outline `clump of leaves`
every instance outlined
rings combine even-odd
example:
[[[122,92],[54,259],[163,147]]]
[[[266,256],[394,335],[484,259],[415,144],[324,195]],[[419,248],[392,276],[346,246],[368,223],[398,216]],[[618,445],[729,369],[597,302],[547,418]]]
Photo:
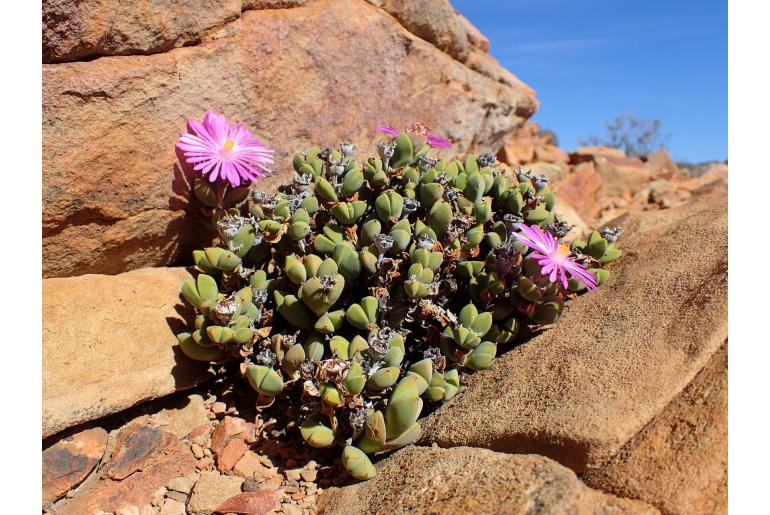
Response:
[[[277,399],[290,404],[291,424],[311,447],[343,446],[342,463],[355,479],[369,479],[376,473],[369,457],[412,443],[420,435],[419,417],[425,403],[441,403],[462,392],[464,373],[489,368],[502,346],[513,345],[522,328],[556,323],[566,300],[607,280],[610,274],[601,267],[621,256],[614,244],[617,232],[593,233],[587,241],[574,241],[570,249],[558,242],[570,228],[553,214],[555,198],[546,178],[500,166],[491,154],[446,160],[434,158],[425,132],[395,133],[377,146],[377,154],[358,162],[353,144],[343,143],[337,148],[312,148],[293,157],[294,181],[273,194],[252,190],[245,203],[215,204],[215,186],[203,179],[196,182],[195,194],[205,203],[222,244],[192,253],[200,275],[183,285],[182,294],[198,313],[192,328],[178,336],[182,351],[192,359],[215,362],[240,360],[242,374],[258,394],[259,409],[270,409]]]

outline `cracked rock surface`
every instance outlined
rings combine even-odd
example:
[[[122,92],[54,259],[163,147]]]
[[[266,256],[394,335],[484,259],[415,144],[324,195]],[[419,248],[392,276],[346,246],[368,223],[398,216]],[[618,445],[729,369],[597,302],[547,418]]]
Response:
[[[217,9],[202,8],[210,2],[188,0],[178,5],[157,0],[150,2],[123,2],[118,13],[105,18],[103,2],[68,3],[44,24],[44,41],[53,46],[56,33],[88,41],[82,31],[95,31],[95,40],[120,41],[123,48],[102,47],[94,60],[43,64],[43,273],[46,278],[98,273],[113,274],[140,267],[166,265],[189,259],[190,251],[212,236],[202,230],[196,208],[189,204],[189,178],[178,168],[174,146],[187,117],[200,118],[210,108],[246,125],[277,153],[275,172],[259,184],[268,191],[291,178],[290,156],[311,144],[334,145],[345,139],[366,150],[379,138],[374,128],[381,123],[402,127],[419,120],[452,140],[457,150],[493,151],[538,108],[533,91],[502,68],[471,40],[482,46],[447,2],[427,2],[432,17],[451,27],[454,40],[468,39],[462,62],[406,29],[408,23],[363,0],[316,0],[308,2],[248,2],[243,11],[233,2],[216,2]],[[438,44],[446,39],[443,31],[420,33]],[[151,10],[179,12],[170,23]],[[115,24],[137,33],[112,37]],[[390,9],[406,21],[414,12]],[[60,2],[48,2],[48,13]]]

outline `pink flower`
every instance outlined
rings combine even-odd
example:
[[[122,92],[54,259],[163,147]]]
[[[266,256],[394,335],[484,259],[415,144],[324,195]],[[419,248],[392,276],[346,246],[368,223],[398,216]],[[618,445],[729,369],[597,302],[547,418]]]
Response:
[[[422,123],[416,122],[411,124],[407,130],[409,132],[416,135],[426,137],[426,143],[433,148],[451,148],[452,146],[451,142],[447,139],[431,133],[431,129]],[[396,129],[385,125],[381,125],[376,128],[377,131],[394,136],[398,136],[400,132]]]
[[[429,146],[433,148],[451,148],[452,146],[448,139],[434,135],[435,134],[429,134],[426,141]]]
[[[203,124],[188,118],[188,133],[182,133],[176,146],[183,151],[187,163],[194,165],[194,170],[199,171],[213,183],[219,178],[227,181],[235,188],[243,181],[253,181],[271,171],[266,165],[273,164],[273,151],[258,140],[253,138],[253,134],[242,125],[229,123],[225,117],[210,111],[205,114]]]
[[[530,256],[536,260],[541,267],[541,275],[549,275],[549,282],[555,283],[558,275],[564,288],[569,287],[565,272],[569,273],[571,277],[583,282],[588,290],[594,290],[597,286],[596,277],[581,264],[577,263],[569,256],[570,252],[569,248],[562,244],[551,234],[534,225],[530,226],[519,224],[519,230],[524,234],[514,233],[515,238],[521,243],[534,250]]]
[[[381,126],[377,126],[376,130],[383,133],[388,134],[392,136],[398,136],[400,132],[397,130],[391,127],[384,125],[379,125]]]

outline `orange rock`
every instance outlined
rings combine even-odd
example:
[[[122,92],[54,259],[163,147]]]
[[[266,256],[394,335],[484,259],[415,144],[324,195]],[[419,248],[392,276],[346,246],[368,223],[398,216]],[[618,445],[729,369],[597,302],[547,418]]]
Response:
[[[90,481],[78,490],[77,494],[71,499],[64,499],[55,505],[54,512],[58,515],[78,515],[100,511],[113,512],[126,505],[143,506],[152,502],[154,493],[167,484],[170,479],[191,474],[195,469],[196,462],[189,449],[169,433],[159,431],[157,437],[151,435],[145,425],[129,425],[122,429],[118,437],[118,447],[108,463],[108,469],[117,480],[107,477],[94,481]]]
[[[727,345],[725,344],[711,359],[709,363],[680,395],[647,427],[628,443],[609,461],[594,469],[590,469],[580,477],[590,486],[616,495],[643,500],[670,514],[727,513],[727,415],[728,403],[727,380]]]
[[[215,511],[215,513],[233,513],[240,514],[261,515],[269,513],[280,508],[280,503],[281,495],[278,491],[258,490],[257,491],[241,493],[224,501]]]
[[[573,207],[581,218],[590,226],[594,223],[602,208],[598,199],[602,186],[602,179],[595,168],[593,162],[587,162],[576,165],[572,172],[567,175],[555,185],[554,190],[557,197],[557,203],[563,202]]]
[[[567,163],[569,160],[569,155],[563,150],[551,144],[546,144],[539,147],[536,147],[534,152],[535,160],[551,163]]]
[[[246,11],[239,18],[202,37],[200,44],[151,55],[133,55],[43,66],[43,273],[45,277],[121,272],[131,269],[189,260],[190,252],[212,238],[201,226],[195,202],[190,203],[189,180],[175,165],[177,158],[174,146],[187,117],[199,118],[210,108],[244,123],[276,151],[276,172],[259,185],[268,191],[291,179],[290,157],[310,144],[333,145],[344,139],[357,144],[361,159],[373,152],[373,143],[383,137],[373,129],[382,122],[400,128],[419,120],[453,141],[454,148],[441,154],[447,158],[460,150],[477,151],[501,147],[504,136],[517,128],[538,107],[532,90],[517,80],[515,87],[500,81],[503,69],[487,60],[484,67],[491,75],[479,73],[406,30],[395,18],[361,0],[317,0],[296,8]]]
[[[533,161],[535,156],[535,140],[539,131],[539,127],[536,124],[528,123],[507,137],[503,145],[498,152],[497,156],[500,161],[512,166],[516,166]]]
[[[217,426],[212,434],[211,443],[210,447],[213,453],[218,455],[223,451],[230,440],[235,439],[246,440],[251,432],[254,430],[254,424],[247,422],[241,418],[229,416],[225,416],[221,423]]]
[[[179,292],[181,284],[191,276],[182,268],[144,269],[114,276],[97,275],[43,280],[43,436],[47,437],[71,426],[123,410],[137,403],[191,387],[209,377],[207,364],[193,362],[182,355],[174,333],[183,331],[187,326],[182,319],[192,315],[181,303]]]
[[[325,489],[319,498],[318,511],[329,515],[367,513],[393,513],[512,514],[536,513],[583,514],[606,514],[613,513],[653,515],[660,512],[642,501],[624,499],[589,488],[578,479],[574,472],[543,456],[496,453],[485,449],[465,447],[447,449],[413,446],[408,446],[376,464],[377,474],[373,479],[341,488]]]
[[[610,280],[596,291],[569,302],[555,329],[548,330],[497,358],[490,369],[470,376],[466,390],[422,421],[422,444],[483,447],[503,452],[546,454],[579,473],[602,465],[618,453],[633,438],[653,422],[707,364],[727,338],[727,199],[708,197],[675,209],[632,213],[614,222],[626,231],[617,244],[625,255],[610,266]]]
[[[602,156],[595,156],[595,165],[596,169],[602,177],[603,187],[604,194],[608,196],[618,196],[630,199],[635,194],[647,185],[651,179],[651,172],[640,159],[636,158],[617,157],[611,156],[606,157]]]
[[[68,491],[82,482],[100,461],[105,452],[107,440],[107,432],[99,427],[85,430],[61,440],[43,451],[42,456],[42,494],[44,506],[60,497]]]
[[[665,148],[647,156],[646,165],[651,169],[653,177],[660,179],[671,179],[678,178],[681,174],[675,162],[671,159],[669,153]]]
[[[131,1],[111,3],[100,0],[82,0],[74,3],[64,0],[49,0],[43,3],[43,62],[47,63],[78,60],[89,57],[108,55],[152,54],[165,51],[194,42],[206,31],[238,17],[241,10],[241,0],[223,0],[212,3],[201,0],[154,0],[150,2]]]
[[[229,472],[244,455],[248,449],[248,446],[245,441],[237,438],[229,440],[217,457],[217,467],[220,472]]]

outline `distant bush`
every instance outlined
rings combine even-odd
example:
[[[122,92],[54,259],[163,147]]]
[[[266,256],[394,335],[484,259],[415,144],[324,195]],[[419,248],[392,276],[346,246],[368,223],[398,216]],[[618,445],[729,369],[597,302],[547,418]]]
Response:
[[[592,135],[580,142],[581,145],[592,146],[603,146],[623,150],[627,156],[639,156],[648,155],[667,146],[670,135],[662,132],[662,122],[657,119],[640,119],[633,116],[617,116],[613,121],[605,122],[605,129],[606,133],[602,136]]]

